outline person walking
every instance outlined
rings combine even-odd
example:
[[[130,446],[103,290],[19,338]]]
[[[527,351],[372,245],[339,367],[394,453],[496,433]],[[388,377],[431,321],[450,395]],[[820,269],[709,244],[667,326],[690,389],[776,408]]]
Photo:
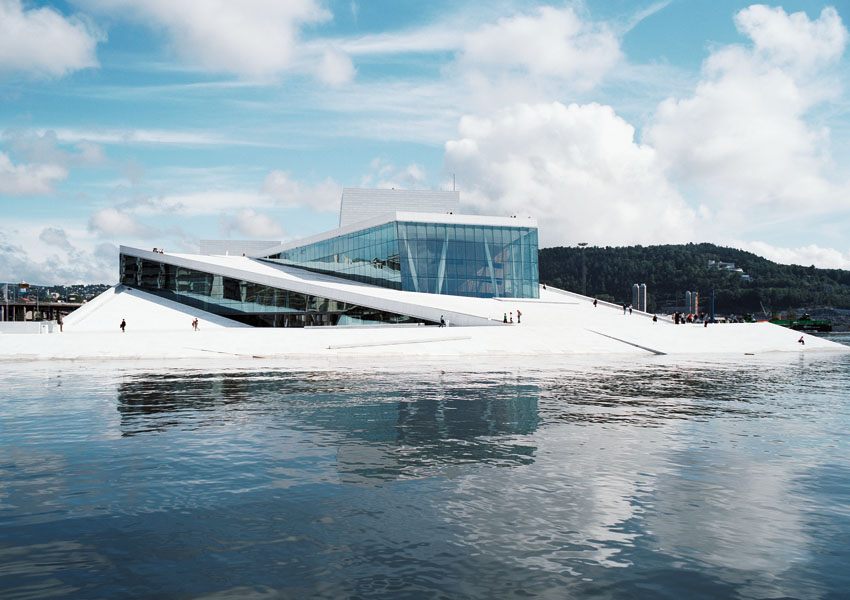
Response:
[[[446,326],[446,323],[443,315],[441,315],[440,319],[440,323],[439,325],[441,328]]]
[[[522,314],[520,310],[518,308],[517,313],[517,324],[520,324],[521,322],[521,316]]]
[[[513,312],[510,312],[510,314],[509,323],[513,323]]]
[[[122,333],[125,332],[126,323],[125,319],[122,318],[122,320],[120,326]]]
[[[593,300],[593,307],[596,308],[597,306],[597,300],[595,297]]]
[[[507,314],[508,313],[504,313],[503,319],[503,323],[508,323]]]

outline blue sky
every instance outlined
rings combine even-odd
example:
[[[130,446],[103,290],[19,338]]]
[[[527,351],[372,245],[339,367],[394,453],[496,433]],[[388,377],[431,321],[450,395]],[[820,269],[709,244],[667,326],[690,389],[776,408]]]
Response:
[[[199,239],[291,239],[334,228],[342,187],[451,188],[453,176],[466,211],[485,214],[528,214],[539,218],[541,245],[626,245],[708,241],[746,249],[780,262],[850,269],[850,71],[847,54],[850,0],[759,5],[729,0],[702,1],[458,2],[275,0],[73,0],[66,2],[0,0],[0,281],[115,283],[119,244],[195,253]]]

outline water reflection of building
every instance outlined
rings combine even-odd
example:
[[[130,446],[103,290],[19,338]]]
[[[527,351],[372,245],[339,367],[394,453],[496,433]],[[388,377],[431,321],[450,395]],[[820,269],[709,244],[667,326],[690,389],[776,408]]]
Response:
[[[225,426],[233,419],[263,420],[266,427],[286,427],[323,438],[322,444],[338,443],[337,458],[339,471],[346,481],[364,483],[382,479],[415,476],[420,471],[431,471],[453,464],[476,462],[511,466],[533,462],[535,448],[516,436],[532,435],[539,425],[537,385],[514,383],[466,385],[462,382],[415,379],[400,386],[394,376],[378,376],[375,381],[360,380],[356,386],[338,379],[339,374],[281,373],[145,374],[129,378],[119,384],[117,409],[120,414],[122,434],[130,436],[177,427]]]
[[[225,373],[219,374],[202,373],[196,374],[145,373],[125,379],[118,387],[117,410],[122,418],[120,424],[124,437],[146,432],[162,430],[172,426],[189,423],[212,424],[211,416],[221,412],[214,409],[233,403],[244,402],[252,391],[242,377]]]
[[[487,389],[440,386],[437,392],[390,402],[344,408],[336,421],[345,436],[341,441],[338,453],[338,469],[345,482],[369,484],[375,480],[414,477],[441,471],[458,464],[475,463],[504,466],[533,463],[536,447],[515,436],[533,435],[539,424],[537,386],[516,384],[496,389]]]

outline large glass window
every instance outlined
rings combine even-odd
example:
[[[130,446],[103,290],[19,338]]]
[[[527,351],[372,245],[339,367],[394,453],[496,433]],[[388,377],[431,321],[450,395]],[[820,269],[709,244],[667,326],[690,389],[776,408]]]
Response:
[[[398,222],[383,225],[279,253],[265,259],[278,263],[324,273],[389,288],[420,292],[483,297],[538,297],[537,229],[529,227],[479,226],[469,225]]]
[[[379,310],[313,295],[300,293],[255,283],[122,254],[120,258],[121,283],[177,302],[254,326],[273,327],[292,327],[394,323],[434,323],[413,317]]]
[[[398,231],[399,235],[398,243],[403,289],[431,293],[486,297],[538,297],[537,243],[536,228],[406,223],[399,223]]]
[[[333,275],[348,279],[388,288],[401,289],[401,268],[399,263],[396,224],[391,223],[286,251],[266,258],[268,260],[281,264]]]

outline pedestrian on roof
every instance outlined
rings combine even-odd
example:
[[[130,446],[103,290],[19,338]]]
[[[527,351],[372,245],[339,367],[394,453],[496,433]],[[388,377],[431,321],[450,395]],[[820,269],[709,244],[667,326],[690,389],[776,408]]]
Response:
[[[122,333],[125,332],[126,323],[125,319],[122,318],[121,325],[120,323],[120,328],[122,331]]]

